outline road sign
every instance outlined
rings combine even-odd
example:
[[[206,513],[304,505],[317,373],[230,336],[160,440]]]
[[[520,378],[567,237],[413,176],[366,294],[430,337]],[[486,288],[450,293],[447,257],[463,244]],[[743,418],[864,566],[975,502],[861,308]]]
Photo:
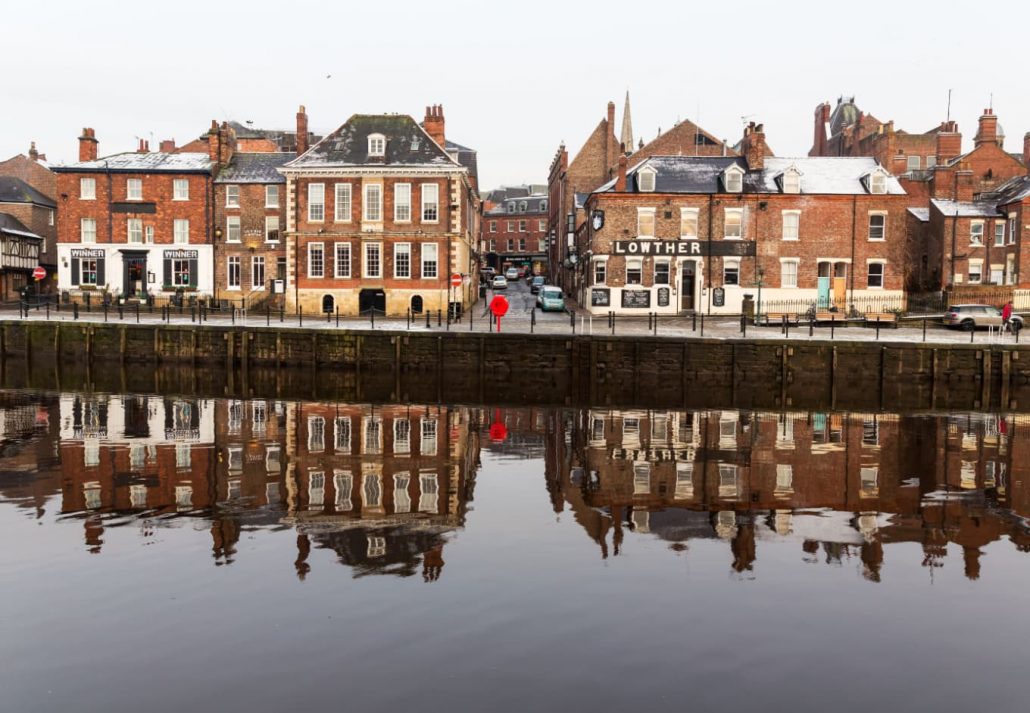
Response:
[[[451,286],[456,288],[462,286],[462,276],[456,273],[451,275],[450,282]]]
[[[43,280],[46,276],[46,272],[45,268],[41,266],[37,266],[33,271],[32,275],[34,279],[38,281]]]
[[[496,319],[497,332],[500,332],[500,323],[501,317],[505,315],[509,308],[509,302],[505,297],[498,295],[493,297],[490,303],[489,308]]]

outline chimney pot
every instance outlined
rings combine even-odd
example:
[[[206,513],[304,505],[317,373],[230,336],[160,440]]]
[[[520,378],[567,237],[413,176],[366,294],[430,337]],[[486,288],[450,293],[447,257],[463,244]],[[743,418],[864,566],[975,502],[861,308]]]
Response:
[[[308,117],[304,105],[300,105],[299,109],[296,115],[296,150],[298,156],[308,151],[309,145]]]
[[[445,122],[442,105],[432,105],[426,108],[428,109],[422,125],[427,134],[441,147],[445,147]]]
[[[973,143],[978,147],[986,143],[998,143],[998,137],[997,130],[998,122],[997,118],[993,113],[992,109],[989,108],[984,110],[984,114],[980,117],[978,132]]]
[[[627,188],[627,172],[628,160],[625,154],[619,156],[618,167],[618,171],[615,189],[616,189],[616,192],[625,192]]]
[[[79,139],[79,162],[93,161],[98,158],[98,143],[92,128],[86,127]]]

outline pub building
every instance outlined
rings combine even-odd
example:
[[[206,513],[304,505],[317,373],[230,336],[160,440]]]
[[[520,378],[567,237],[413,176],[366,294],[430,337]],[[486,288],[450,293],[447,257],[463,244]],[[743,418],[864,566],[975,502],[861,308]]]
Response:
[[[906,232],[906,194],[896,179],[870,158],[769,158],[761,124],[746,127],[740,156],[652,156],[631,167],[620,157],[617,176],[586,197],[587,220],[576,236],[574,297],[593,313],[643,314],[742,313],[745,294],[771,304],[781,301],[818,303],[820,307],[843,310],[872,296],[903,300],[903,273]]]

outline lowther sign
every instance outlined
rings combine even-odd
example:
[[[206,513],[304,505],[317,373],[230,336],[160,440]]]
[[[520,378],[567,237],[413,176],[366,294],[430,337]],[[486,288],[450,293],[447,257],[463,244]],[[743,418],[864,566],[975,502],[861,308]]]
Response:
[[[752,256],[756,254],[754,241],[732,240],[703,241],[695,240],[664,241],[654,240],[632,240],[630,241],[615,241],[613,247],[613,254],[618,255],[693,256],[701,257],[706,255],[719,256]]]

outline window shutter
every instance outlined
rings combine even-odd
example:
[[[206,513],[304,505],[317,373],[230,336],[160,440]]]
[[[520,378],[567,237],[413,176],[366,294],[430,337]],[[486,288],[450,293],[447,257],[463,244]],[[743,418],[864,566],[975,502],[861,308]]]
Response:
[[[189,261],[189,284],[192,288],[197,286],[198,270],[198,259],[193,259]],[[242,267],[241,272],[242,274]]]
[[[71,261],[71,284],[74,286],[78,286],[80,283],[80,260],[77,258],[73,258]]]
[[[165,259],[163,262],[163,286],[170,286],[172,283],[172,263],[170,259]]]
[[[105,270],[105,258],[97,258],[97,285],[102,286],[106,285]]]

